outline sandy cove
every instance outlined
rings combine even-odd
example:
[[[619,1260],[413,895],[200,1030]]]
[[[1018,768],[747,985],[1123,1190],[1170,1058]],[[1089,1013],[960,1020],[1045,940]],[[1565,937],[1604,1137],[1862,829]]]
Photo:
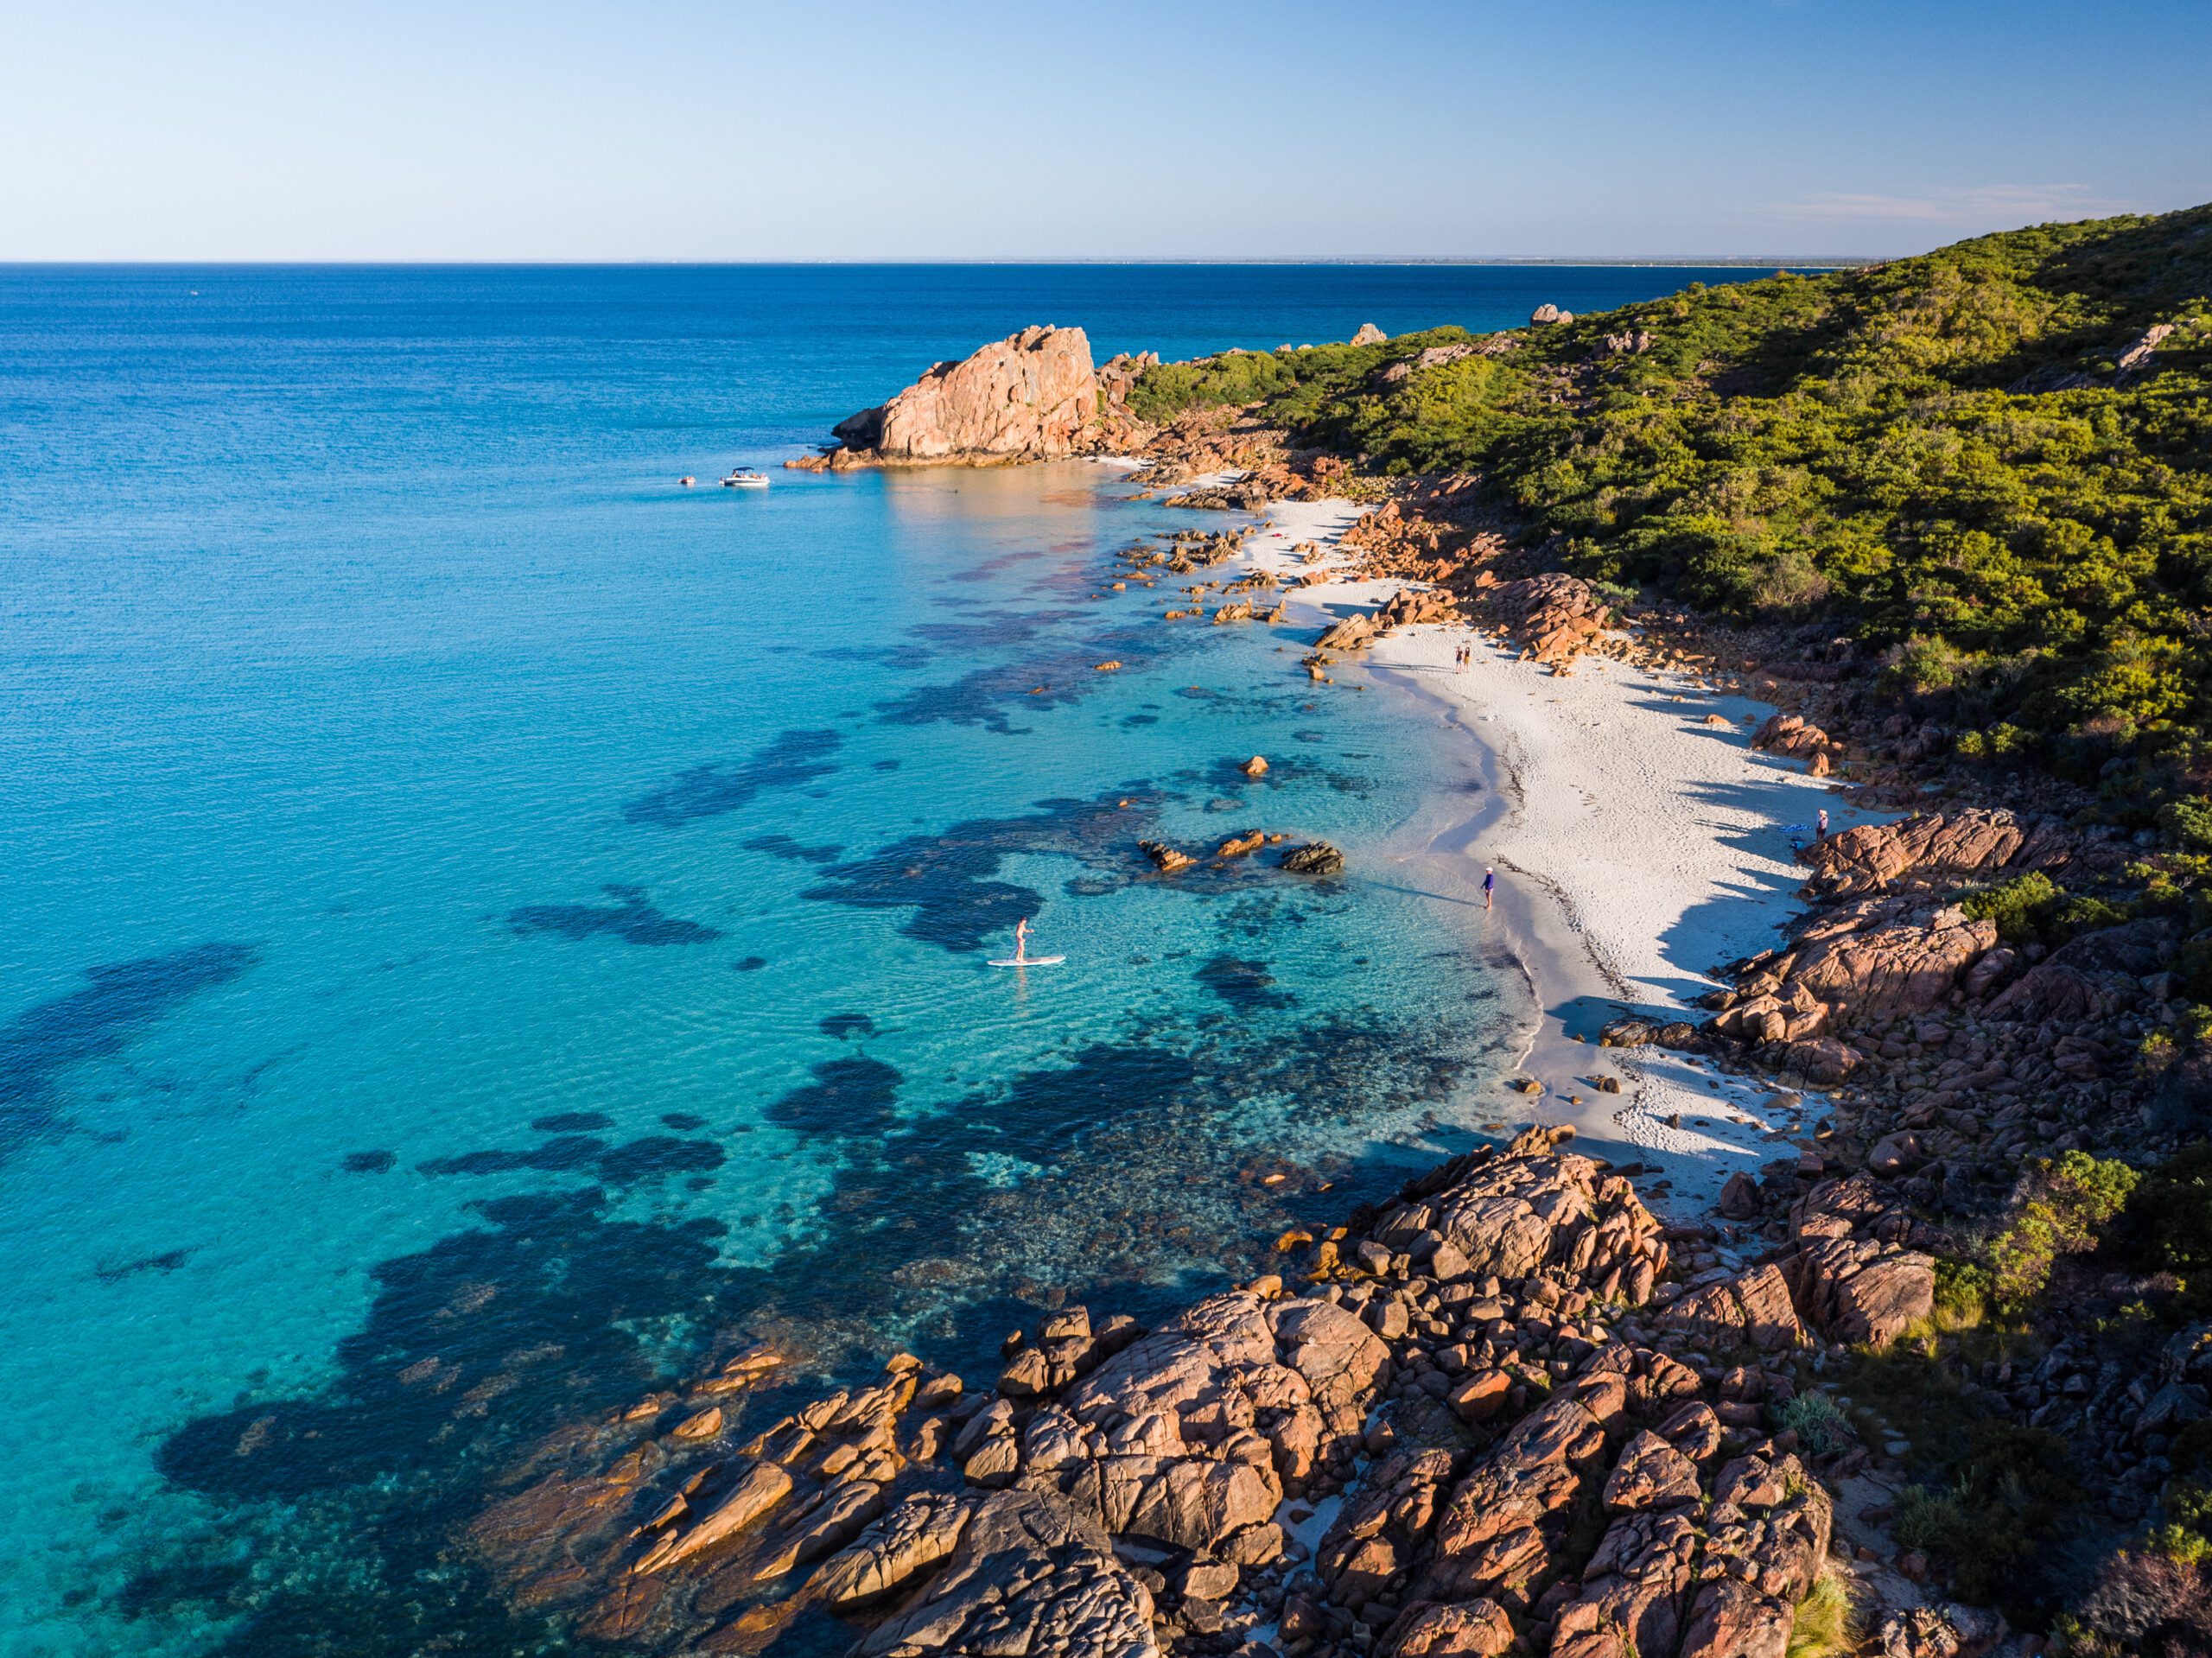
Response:
[[[1397,880],[1462,911],[1477,937],[1520,965],[1542,1011],[1522,1065],[1546,1089],[1540,1100],[1506,1095],[1499,1116],[1573,1123],[1592,1152],[1659,1172],[1640,1183],[1655,1202],[1682,1217],[1702,1219],[1727,1176],[1789,1154],[1789,1139],[1816,1121],[1821,1103],[1726,1075],[1697,1057],[1652,1048],[1599,1050],[1599,1027],[1630,1012],[1702,1021],[1694,999],[1717,983],[1713,969],[1776,944],[1805,876],[1792,854],[1825,807],[1835,831],[1889,816],[1853,810],[1832,785],[1749,746],[1751,734],[1772,707],[1708,689],[1693,674],[1658,674],[1592,655],[1563,677],[1459,624],[1402,627],[1330,671],[1341,687],[1366,678],[1428,702],[1446,730],[1471,745],[1491,787],[1471,816],[1464,798],[1440,799],[1407,827],[1390,851]],[[1330,551],[1318,569],[1338,567],[1334,541],[1365,509],[1347,501],[1277,502],[1245,555],[1252,569],[1313,573],[1290,549],[1308,540]],[[1337,579],[1287,591],[1288,618],[1316,627],[1379,605],[1403,583]],[[1498,868],[1497,906],[1485,912],[1480,889],[1485,863]],[[1456,673],[1453,651],[1471,641],[1474,661]],[[1605,1072],[1620,1077],[1618,1096],[1593,1086]]]

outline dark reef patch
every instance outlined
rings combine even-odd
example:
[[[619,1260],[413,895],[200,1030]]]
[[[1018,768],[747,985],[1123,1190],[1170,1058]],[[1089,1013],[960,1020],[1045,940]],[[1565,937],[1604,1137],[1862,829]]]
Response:
[[[682,1133],[694,1133],[707,1127],[707,1119],[688,1112],[663,1113],[659,1120],[665,1126]]]
[[[511,1608],[482,1565],[454,1548],[456,1530],[481,1503],[503,1458],[517,1445],[635,1398],[661,1378],[640,1331],[712,1314],[737,1277],[717,1261],[718,1223],[647,1223],[608,1219],[601,1192],[506,1197],[479,1206],[486,1223],[376,1267],[377,1295],[363,1329],[338,1347],[338,1379],[316,1394],[250,1403],[186,1423],[158,1449],[156,1464],[168,1480],[226,1508],[233,1524],[174,1540],[171,1554],[148,1563],[118,1596],[118,1607],[137,1617],[218,1615],[232,1623],[211,1650],[227,1658],[334,1653],[381,1658],[430,1651],[553,1655],[578,1650],[556,1618]],[[289,1560],[321,1567],[264,1572],[239,1565],[239,1538],[260,1534]],[[272,1513],[271,1502],[307,1506]]]
[[[803,845],[787,835],[773,834],[753,838],[741,843],[744,849],[760,852],[782,860],[819,864],[831,862],[842,854],[843,848],[835,844],[813,847]]]
[[[734,972],[754,972],[765,969],[768,964],[766,958],[757,956],[749,956],[731,963]]]
[[[620,1186],[677,1173],[694,1173],[719,1167],[726,1157],[715,1142],[652,1134],[615,1147],[589,1135],[557,1135],[535,1149],[490,1148],[427,1161],[417,1166],[422,1172],[434,1176],[485,1175],[525,1171],[549,1172],[590,1172],[604,1185]]]
[[[871,1036],[876,1034],[876,1027],[872,1019],[862,1013],[842,1013],[826,1016],[818,1022],[817,1028],[825,1035],[841,1040],[857,1036]]]
[[[907,836],[868,856],[826,867],[822,883],[805,891],[804,898],[866,909],[913,911],[900,931],[954,951],[971,951],[1042,909],[1043,899],[1031,888],[993,879],[1006,857],[1023,854],[1058,854],[1079,860],[1099,879],[1122,884],[1143,873],[1135,842],[1149,832],[1162,799],[1148,785],[1139,782],[1089,800],[1056,798],[1038,802],[1035,811],[1018,817],[969,819],[953,824],[939,834]]]
[[[902,671],[916,670],[935,658],[938,652],[920,645],[912,643],[881,646],[835,646],[818,649],[810,653],[819,660],[870,663]]]
[[[727,766],[710,764],[686,770],[664,787],[624,805],[624,818],[632,823],[671,828],[741,810],[766,791],[794,788],[832,773],[838,768],[827,758],[842,745],[839,733],[828,729],[790,729],[783,732],[746,759]]]
[[[716,1284],[718,1222],[650,1225],[605,1218],[602,1192],[502,1197],[478,1206],[487,1223],[374,1268],[378,1293],[363,1331],[339,1346],[340,1379],[321,1397],[246,1405],[190,1422],[162,1445],[156,1461],[165,1477],[198,1492],[240,1497],[297,1499],[316,1490],[380,1478],[445,1460],[445,1442],[482,1438],[493,1422],[550,1427],[575,1410],[605,1407],[652,1382],[654,1373],[629,1322],[696,1310],[702,1286]],[[496,1413],[458,1410],[467,1390],[498,1377],[504,1383]]]
[[[115,1283],[147,1272],[168,1273],[175,1271],[185,1265],[194,1252],[189,1248],[181,1248],[136,1259],[121,1264],[97,1266],[94,1270],[94,1276],[102,1283]]]
[[[1275,977],[1268,972],[1263,962],[1224,955],[1211,958],[1193,974],[1194,980],[1235,1009],[1246,1013],[1285,1008],[1296,1004],[1294,994],[1278,988]]]
[[[607,1142],[588,1135],[559,1135],[536,1148],[520,1149],[490,1148],[427,1160],[416,1166],[420,1172],[434,1176],[479,1176],[523,1171],[571,1172],[592,1168],[608,1148]]]
[[[86,969],[83,988],[26,1008],[0,1032],[0,1159],[10,1155],[35,1136],[53,1131],[60,1121],[59,1081],[70,1067],[115,1054],[143,1029],[200,993],[236,978],[258,962],[261,952],[251,944],[217,942],[187,947],[168,954]]]
[[[950,681],[921,686],[875,704],[881,723],[913,727],[941,723],[977,726],[1006,735],[1020,729],[1009,723],[1008,711],[1014,708],[1038,708],[1077,703],[1110,680],[1096,670],[1097,662],[1117,658],[1132,669],[1145,666],[1161,648],[1156,631],[1132,629],[1116,632],[1039,658],[981,667]]]
[[[619,901],[614,905],[545,905],[525,906],[512,912],[506,919],[513,931],[524,935],[547,933],[576,941],[607,934],[639,946],[657,947],[709,943],[722,937],[719,929],[664,914],[647,900],[644,888],[627,885],[606,885],[601,891]]]
[[[549,1134],[577,1134],[594,1132],[613,1127],[613,1119],[601,1113],[588,1111],[572,1111],[550,1114],[532,1119],[530,1126],[534,1131]]]
[[[862,1056],[820,1062],[809,1067],[816,1081],[792,1089],[766,1107],[769,1120],[810,1134],[849,1136],[879,1133],[895,1123],[896,1096],[904,1077],[894,1067]]]
[[[361,1174],[387,1172],[397,1165],[397,1153],[388,1148],[351,1153],[345,1155],[340,1166],[344,1172]]]
[[[658,1135],[641,1137],[609,1150],[597,1160],[598,1177],[607,1185],[620,1186],[680,1173],[696,1173],[720,1167],[727,1158],[721,1147],[712,1141]]]

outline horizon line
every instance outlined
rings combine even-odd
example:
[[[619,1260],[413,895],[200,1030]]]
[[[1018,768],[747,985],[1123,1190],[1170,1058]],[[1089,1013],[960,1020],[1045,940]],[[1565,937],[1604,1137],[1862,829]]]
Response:
[[[1847,255],[1713,254],[1709,255],[1285,256],[1115,257],[1111,257],[927,258],[761,258],[758,259],[607,258],[501,259],[498,258],[0,258],[0,270],[79,269],[690,269],[778,268],[1149,266],[1167,267],[1327,265],[1484,267],[1506,266],[1839,270],[1865,267],[1912,255]]]

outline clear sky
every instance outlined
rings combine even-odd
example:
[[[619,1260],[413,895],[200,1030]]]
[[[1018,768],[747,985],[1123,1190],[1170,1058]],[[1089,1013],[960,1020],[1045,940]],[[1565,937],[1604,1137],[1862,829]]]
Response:
[[[0,259],[679,260],[1880,254],[2024,222],[2172,208],[2212,199],[2212,0],[1191,0],[1083,5],[971,0],[477,3],[477,0],[0,0]]]

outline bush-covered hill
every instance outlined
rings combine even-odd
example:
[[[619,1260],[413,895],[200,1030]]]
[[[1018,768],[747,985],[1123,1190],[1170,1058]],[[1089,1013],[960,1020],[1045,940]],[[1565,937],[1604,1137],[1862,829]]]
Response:
[[[2167,215],[2050,226],[1987,237],[1874,268],[1703,289],[1602,314],[1479,339],[1447,328],[1370,346],[1233,354],[1148,371],[1133,405],[1154,420],[1209,403],[1256,402],[1300,441],[1358,457],[1382,472],[1477,472],[1497,514],[1535,535],[1557,534],[1564,564],[1592,578],[1649,588],[1729,618],[1819,621],[1888,655],[1890,689],[1933,702],[1983,759],[2041,758],[2082,777],[2130,753],[2196,794],[2212,787],[2212,205]],[[2128,355],[2156,325],[2172,325],[2152,353]]]

